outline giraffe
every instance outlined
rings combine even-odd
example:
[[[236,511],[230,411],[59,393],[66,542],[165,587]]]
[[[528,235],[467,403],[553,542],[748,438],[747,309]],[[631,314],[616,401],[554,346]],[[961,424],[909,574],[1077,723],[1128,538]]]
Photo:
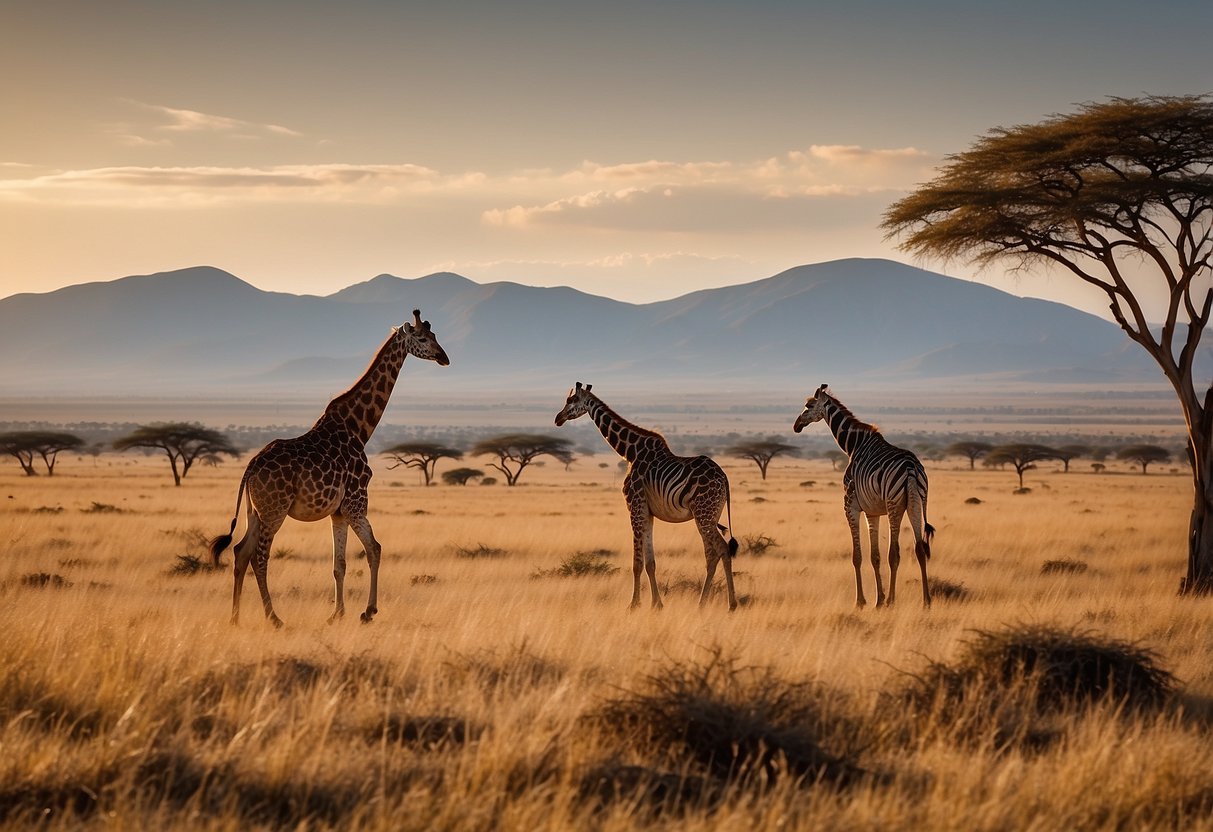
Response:
[[[921,571],[924,608],[931,604],[927,575],[927,561],[931,556],[930,545],[935,529],[926,521],[927,499],[927,476],[921,463],[912,452],[892,445],[881,434],[876,426],[860,421],[822,384],[807,401],[803,411],[794,422],[793,429],[798,434],[810,423],[825,420],[841,449],[849,456],[849,463],[843,477],[845,510],[852,536],[857,608],[866,606],[861,576],[860,514],[864,514],[870,535],[871,561],[875,576],[878,607],[894,604],[897,573],[900,560],[899,536],[902,517],[907,513],[915,538],[915,552]],[[887,600],[882,586],[879,545],[879,518],[888,515],[890,584]]]
[[[675,523],[694,520],[703,541],[706,561],[706,575],[699,602],[701,607],[706,603],[718,562],[723,561],[730,612],[737,608],[732,565],[739,544],[731,535],[726,545],[722,532],[729,530],[718,523],[723,509],[728,509],[731,525],[731,509],[728,479],[723,470],[707,456],[677,457],[660,434],[637,426],[623,419],[591,391],[592,386],[577,382],[555,420],[556,427],[588,413],[609,445],[629,463],[622,489],[629,509],[634,541],[632,609],[640,605],[641,571],[647,571],[653,609],[663,608],[654,571],[653,518]]]
[[[267,619],[278,628],[284,624],[273,609],[267,582],[267,567],[272,540],[287,517],[309,522],[331,518],[334,556],[334,610],[328,622],[343,618],[347,531],[352,528],[367,556],[370,578],[368,604],[360,619],[368,624],[377,612],[377,588],[381,549],[367,517],[368,487],[372,474],[364,448],[382,416],[406,357],[410,354],[446,366],[450,361],[418,309],[413,311],[414,321],[394,329],[360,378],[347,391],[333,399],[311,429],[299,437],[271,441],[249,461],[238,489],[236,508],[229,533],[211,540],[210,551],[217,567],[221,553],[231,544],[244,494],[248,492],[246,535],[235,545],[232,623],[238,623],[243,580],[251,562]]]

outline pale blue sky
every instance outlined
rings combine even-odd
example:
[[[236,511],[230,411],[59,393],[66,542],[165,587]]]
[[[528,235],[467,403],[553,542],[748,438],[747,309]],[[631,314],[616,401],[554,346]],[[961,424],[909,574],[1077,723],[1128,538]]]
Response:
[[[848,256],[904,257],[883,240],[877,224],[885,206],[988,128],[1031,121],[1109,96],[1213,92],[1207,33],[1213,30],[1213,3],[1027,2],[988,4],[949,2],[449,3],[347,2],[84,3],[6,4],[0,58],[0,295],[204,263],[221,266],[266,289],[324,294],[385,271],[410,277],[450,268],[475,279],[570,285],[627,300],[646,300],[765,276],[791,266]],[[1063,282],[1011,282],[987,272],[986,282],[1080,303]]]

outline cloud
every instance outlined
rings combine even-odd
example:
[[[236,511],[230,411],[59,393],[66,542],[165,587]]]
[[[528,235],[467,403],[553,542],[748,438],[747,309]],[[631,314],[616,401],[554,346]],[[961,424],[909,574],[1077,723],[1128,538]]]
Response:
[[[441,183],[441,177],[433,169],[411,164],[378,165],[330,164],[326,165],[284,165],[261,168],[208,166],[166,167],[121,166],[56,172],[28,178],[0,180],[0,197],[35,199],[92,204],[123,204],[144,205],[150,202],[188,204],[222,200],[267,200],[297,198],[302,193],[313,198],[358,201],[382,201],[398,195],[402,189],[431,189]],[[452,187],[465,187],[466,177],[456,177]]]
[[[271,123],[260,123],[187,109],[148,103],[124,98],[124,102],[151,116],[153,123],[134,126],[127,124],[114,125],[111,129],[120,142],[129,146],[150,146],[171,144],[172,140],[164,135],[205,134],[217,134],[237,139],[259,139],[271,137],[300,138],[303,134],[288,127]],[[155,139],[144,134],[148,129],[159,136]]]

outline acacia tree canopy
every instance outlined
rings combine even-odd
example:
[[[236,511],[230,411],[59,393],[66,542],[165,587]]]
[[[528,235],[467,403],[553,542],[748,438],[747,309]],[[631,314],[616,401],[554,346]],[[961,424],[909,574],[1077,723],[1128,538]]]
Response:
[[[1023,486],[1023,475],[1025,471],[1035,468],[1035,462],[1058,458],[1056,450],[1044,445],[1025,443],[1016,443],[995,447],[986,454],[985,460],[986,464],[994,465],[1011,464],[1015,469],[1018,476],[1020,490]]]
[[[1198,366],[1199,348],[1213,311],[1213,98],[1206,95],[1121,98],[1083,105],[1075,113],[1052,116],[1036,124],[990,130],[968,150],[949,157],[935,179],[888,207],[882,224],[890,236],[900,236],[903,249],[922,256],[969,259],[984,264],[1008,260],[1025,273],[1042,264],[1101,289],[1108,296],[1110,312],[1121,328],[1155,360],[1175,391],[1186,420],[1195,498],[1189,526],[1188,568],[1181,592],[1213,592],[1213,374],[1207,366]]]
[[[1166,462],[1170,460],[1171,456],[1170,452],[1164,448],[1156,445],[1146,444],[1137,444],[1122,449],[1117,453],[1118,459],[1130,461],[1140,465],[1144,476],[1147,472],[1148,465],[1157,462]]]
[[[798,450],[796,446],[776,441],[751,441],[737,444],[730,447],[724,452],[728,455],[751,460],[758,466],[762,480],[766,479],[768,466],[774,457],[784,454],[793,455]]]
[[[431,442],[416,441],[400,443],[384,450],[383,454],[392,457],[395,461],[394,465],[389,466],[389,470],[402,466],[416,468],[423,474],[425,485],[429,486],[433,478],[437,461],[444,458],[459,459],[463,458],[463,451]]]
[[[979,441],[959,441],[951,444],[945,449],[945,453],[955,455],[964,456],[969,459],[971,471],[975,468],[975,460],[987,454],[993,447],[990,443]]]
[[[158,423],[150,425],[141,426],[132,433],[118,439],[112,443],[115,450],[122,451],[134,448],[148,448],[164,450],[169,459],[175,485],[180,486],[181,481],[199,458],[224,454],[234,457],[239,456],[240,451],[232,445],[225,435],[196,423]]]
[[[566,465],[572,462],[574,456],[572,452],[573,442],[567,439],[540,434],[507,434],[488,438],[476,443],[468,453],[473,456],[497,456],[498,462],[488,464],[506,477],[507,485],[511,487],[515,485],[521,472],[538,457],[546,455],[554,457]]]
[[[84,440],[73,434],[64,432],[36,430],[0,433],[0,453],[10,455],[17,459],[27,476],[34,476],[38,473],[34,468],[34,459],[35,455],[43,460],[48,476],[53,476],[58,454],[63,451],[82,448],[85,444]]]

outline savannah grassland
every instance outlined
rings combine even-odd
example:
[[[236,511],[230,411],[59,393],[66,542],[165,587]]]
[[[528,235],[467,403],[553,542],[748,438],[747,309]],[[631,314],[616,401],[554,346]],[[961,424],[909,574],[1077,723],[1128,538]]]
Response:
[[[0,466],[0,520],[6,547],[0,570],[0,815],[4,826],[140,828],[545,829],[1213,829],[1213,599],[1178,599],[1191,481],[1163,470],[1143,477],[1118,463],[1112,473],[1033,471],[1028,495],[1013,495],[1014,473],[929,463],[937,601],[924,612],[907,524],[896,607],[856,611],[839,475],[824,462],[777,459],[764,483],[753,465],[729,462],[741,608],[728,614],[722,593],[696,607],[704,560],[692,527],[656,524],[657,567],[666,609],[630,611],[630,536],[613,455],[527,469],[519,487],[420,487],[413,471],[378,469],[371,493],[371,518],[384,549],[378,618],[361,626],[367,579],[352,534],[347,618],[331,626],[331,543],[328,524],[288,522],[276,540],[269,581],[284,630],[267,627],[250,577],[239,627],[229,626],[231,571],[189,571],[201,538],[227,531],[243,462],[196,469],[174,489],[165,459],[105,456],[96,461],[65,458],[54,477],[25,478],[15,464]],[[948,687],[980,633],[1005,633],[1009,627],[1144,649],[1175,678],[1173,693],[1154,700],[1043,698],[1026,682],[993,674]],[[619,570],[605,575],[564,576],[577,565]],[[759,554],[746,548],[761,535],[777,544]],[[868,601],[875,596],[865,555]],[[1073,563],[1042,572],[1046,560]]]

